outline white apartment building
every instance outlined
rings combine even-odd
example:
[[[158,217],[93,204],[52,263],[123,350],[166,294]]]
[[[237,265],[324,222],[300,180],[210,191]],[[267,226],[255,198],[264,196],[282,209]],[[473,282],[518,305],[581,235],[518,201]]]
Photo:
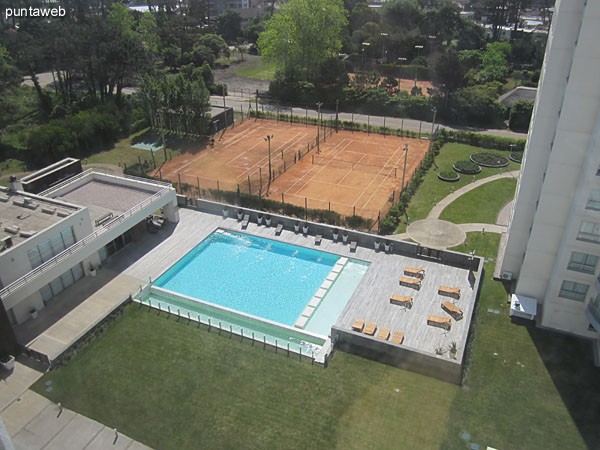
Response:
[[[167,221],[175,222],[179,220],[175,189],[170,184],[90,169],[66,180],[37,195],[22,191],[19,180],[13,180],[8,188],[0,188],[0,302],[5,311],[9,326],[20,324],[36,314],[43,314],[44,305],[64,289],[87,275],[94,275],[95,271],[108,256],[146,232],[146,218],[161,209]]]
[[[503,278],[517,280],[514,294],[537,301],[537,321],[540,326],[595,340],[595,354],[597,363],[600,339],[600,172],[600,46],[598,42],[600,26],[600,0],[557,0],[538,91],[501,267]]]

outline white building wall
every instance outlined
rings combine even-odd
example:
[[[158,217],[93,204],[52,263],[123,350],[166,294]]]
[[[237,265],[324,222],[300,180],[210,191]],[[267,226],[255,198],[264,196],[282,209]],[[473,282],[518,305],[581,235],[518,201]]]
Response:
[[[600,1],[558,0],[556,6],[543,68],[514,207],[512,213],[502,270],[512,272],[518,279],[515,290],[517,294],[535,298],[542,306],[542,326],[597,339],[598,334],[588,330],[589,322],[586,316],[587,303],[598,294],[595,281],[600,270],[597,266],[594,275],[566,269],[573,251],[600,256],[600,244],[578,241],[577,236],[582,220],[600,223],[600,211],[587,210],[586,206],[592,190],[600,188],[600,177],[595,175],[600,165],[600,70],[600,48],[597,42],[600,25]],[[558,297],[564,279],[590,286],[584,302]]]

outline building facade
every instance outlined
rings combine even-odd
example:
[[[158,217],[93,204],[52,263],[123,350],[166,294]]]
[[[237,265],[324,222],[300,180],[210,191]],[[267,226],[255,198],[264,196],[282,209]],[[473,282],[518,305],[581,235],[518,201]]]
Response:
[[[600,82],[600,47],[597,42],[600,25],[600,1],[557,0],[527,143],[501,267],[503,279],[516,279],[515,294],[535,299],[537,303],[537,321],[542,326],[594,340],[597,358],[600,333],[600,263]]]

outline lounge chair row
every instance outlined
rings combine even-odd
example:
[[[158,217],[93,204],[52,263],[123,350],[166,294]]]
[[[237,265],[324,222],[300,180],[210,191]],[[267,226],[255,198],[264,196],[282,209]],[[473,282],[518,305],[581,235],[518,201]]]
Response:
[[[369,322],[365,325],[364,319],[356,319],[352,325],[352,330],[359,332],[362,332],[367,335],[374,336],[377,329],[377,323]],[[394,331],[394,332],[390,341],[396,344],[402,344],[404,339],[404,333],[399,331]],[[390,337],[391,331],[389,328],[382,327],[377,335],[377,338],[387,341]]]
[[[444,301],[446,302],[441,303],[441,307],[456,320],[462,319],[463,315],[462,309],[458,307],[449,301]],[[390,297],[390,303],[393,304],[410,308],[412,308],[413,304],[413,296],[401,296],[397,294],[392,294]]]

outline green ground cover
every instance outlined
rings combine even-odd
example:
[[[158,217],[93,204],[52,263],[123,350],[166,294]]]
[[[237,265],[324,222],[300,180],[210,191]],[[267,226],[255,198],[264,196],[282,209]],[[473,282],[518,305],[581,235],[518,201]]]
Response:
[[[252,61],[239,66],[230,68],[231,72],[240,77],[269,80],[273,80],[275,75],[276,67],[274,63],[269,63],[265,62],[260,58],[256,58]]]
[[[8,184],[9,179],[12,174],[16,174],[25,172],[26,168],[24,162],[14,159],[8,159],[0,162],[0,185],[5,186]]]
[[[468,449],[474,443],[505,449],[579,449],[600,447],[599,412],[600,392],[596,370],[591,365],[591,349],[588,343],[509,321],[504,284],[491,280],[499,238],[497,234],[468,233],[467,245],[455,248],[460,251],[472,251],[487,258],[482,290],[474,318],[473,337],[465,385],[460,387],[336,351],[327,369],[256,345],[195,325],[131,304],[112,326],[67,364],[46,374],[32,388],[54,401],[93,418],[155,448],[360,448]],[[47,380],[53,380],[53,392],[45,392]],[[470,442],[461,437],[463,433],[470,434]],[[487,309],[499,310],[500,314],[487,313]]]
[[[499,212],[508,202],[514,198],[517,180],[512,178],[505,178],[490,182],[464,194],[446,207],[442,212],[440,216],[440,220],[446,220],[455,223],[489,223],[494,224]]]
[[[438,172],[447,168],[451,168],[454,162],[461,160],[468,160],[470,154],[482,151],[499,154],[503,156],[508,156],[508,152],[493,150],[457,143],[447,143],[440,149],[440,153],[436,158],[435,165],[431,167],[409,204],[407,214],[411,222],[426,218],[428,214],[433,207],[435,202],[439,201],[451,193],[452,189],[456,190],[476,180],[505,172],[515,171],[520,169],[520,164],[511,161],[507,167],[501,168],[490,168],[482,167],[481,173],[474,175],[461,175],[460,180],[451,183],[440,180],[437,176]],[[396,233],[405,233],[407,225],[405,221],[401,221]]]

